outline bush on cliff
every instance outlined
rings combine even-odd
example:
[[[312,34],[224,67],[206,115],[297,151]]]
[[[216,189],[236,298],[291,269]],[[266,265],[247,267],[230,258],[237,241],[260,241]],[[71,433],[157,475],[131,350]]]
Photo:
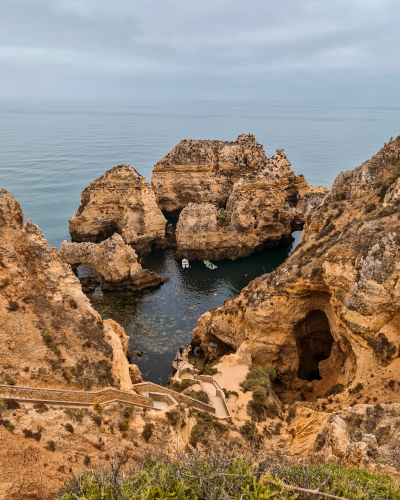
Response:
[[[351,500],[400,500],[400,490],[394,481],[386,476],[373,474],[359,470],[331,465],[294,465],[275,466],[261,462],[252,466],[246,459],[234,458],[227,453],[196,454],[177,457],[172,463],[165,459],[157,459],[153,456],[129,474],[120,470],[115,473],[115,468],[91,470],[86,470],[71,479],[57,495],[58,500],[88,499],[93,500],[137,500],[163,498],[173,498],[177,500],[239,498],[244,499],[305,500],[319,497],[296,492],[283,485],[289,485],[319,491]],[[264,483],[263,479],[276,483],[276,485]]]
[[[274,368],[270,366],[261,367],[257,365],[253,364],[249,368],[245,381],[241,382],[240,384],[244,391],[253,391],[252,400],[250,403],[250,408],[256,413],[255,417],[259,420],[263,420],[267,417],[275,418],[278,413],[278,408],[269,402],[268,399],[272,392],[271,382],[275,380],[276,376],[276,372]]]

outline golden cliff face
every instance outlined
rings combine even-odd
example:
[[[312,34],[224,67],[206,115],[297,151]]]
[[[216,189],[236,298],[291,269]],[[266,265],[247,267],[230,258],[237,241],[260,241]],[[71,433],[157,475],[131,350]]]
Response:
[[[308,186],[303,176],[298,176],[294,174],[283,150],[279,150],[272,158],[265,158],[263,166],[243,177],[238,178],[233,185],[224,209],[220,209],[210,203],[191,203],[181,212],[176,232],[177,256],[192,259],[205,259],[219,260],[227,258],[234,259],[245,257],[265,247],[276,244],[284,239],[291,239],[291,234],[296,224],[303,222],[305,213],[310,204],[316,205],[320,203],[329,190],[323,187],[316,188]]]
[[[21,207],[14,197],[4,189],[0,189],[0,340],[1,347],[0,366],[1,384],[72,389],[85,389],[112,386],[130,391],[129,366],[120,340],[122,331],[115,332],[112,325],[104,323],[98,313],[92,308],[70,266],[62,262],[56,249],[48,245],[39,228],[29,220],[24,226]],[[115,362],[118,358],[118,368]]]
[[[161,243],[165,236],[165,230],[166,220],[157,206],[155,197],[152,188],[140,174],[128,164],[123,164],[113,168],[94,181],[82,192],[80,204],[76,214],[69,221],[70,234],[75,242],[101,242],[116,233],[121,235],[125,243],[129,244],[139,251],[150,251],[153,245]]]
[[[229,344],[235,351],[243,344],[250,350],[254,362],[264,365],[271,364],[276,367],[280,379],[286,389],[301,392],[306,399],[312,400],[337,383],[349,388],[370,376],[387,377],[390,370],[399,371],[400,325],[400,289],[398,282],[400,275],[400,225],[398,200],[400,196],[400,138],[396,138],[370,160],[354,170],[340,174],[332,185],[332,191],[317,208],[308,215],[301,242],[291,256],[275,271],[253,281],[236,297],[225,302],[224,306],[203,315],[193,333],[193,344],[201,344],[209,357],[215,358],[219,351],[208,345],[210,341],[218,343],[221,350]]]
[[[160,209],[169,213],[177,213],[191,203],[210,203],[218,207],[224,207],[235,182],[238,178],[256,170],[264,165],[266,158],[262,145],[258,143],[253,134],[243,134],[234,141],[202,140],[183,140],[163,158],[156,163],[152,173],[151,182]]]
[[[114,235],[100,243],[75,243],[63,242],[60,251],[60,257],[62,261],[73,266],[84,264],[100,273],[102,280],[102,288],[105,290],[141,290],[141,289],[159,285],[162,281],[161,277],[153,271],[142,269],[142,265],[138,263],[138,258],[134,249],[125,243],[120,235],[116,233]]]

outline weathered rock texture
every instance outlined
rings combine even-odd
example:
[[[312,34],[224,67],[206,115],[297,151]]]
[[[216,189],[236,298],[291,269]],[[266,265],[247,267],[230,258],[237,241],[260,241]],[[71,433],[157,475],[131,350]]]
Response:
[[[77,242],[100,242],[110,237],[115,233],[120,234],[126,243],[133,246],[138,252],[146,252],[157,246],[162,246],[165,236],[166,220],[157,206],[155,197],[152,188],[140,174],[128,164],[123,164],[112,168],[99,178],[94,180],[83,192],[81,196],[81,202],[76,214],[69,221],[70,232],[73,240]]]
[[[384,147],[377,155],[354,170],[340,174],[333,184],[332,191],[307,218],[302,240],[292,255],[275,271],[251,282],[239,296],[225,302],[224,306],[203,315],[193,333],[193,345],[200,344],[211,359],[218,355],[218,350],[208,346],[210,341],[222,345],[227,344],[236,350],[246,341],[254,362],[264,365],[271,364],[276,367],[280,379],[286,388],[311,400],[336,384],[341,384],[350,391],[369,376],[389,376],[384,367],[395,371],[399,369],[400,325],[400,289],[399,285],[400,269],[399,259],[400,229],[398,198],[400,171],[400,137]]]
[[[266,158],[255,168],[242,177],[236,178],[226,202],[225,208],[219,208],[213,203],[191,203],[181,211],[176,231],[177,251],[177,258],[222,260],[227,258],[235,259],[247,256],[266,247],[291,239],[291,234],[298,224],[303,223],[306,215],[321,202],[329,191],[328,188],[308,186],[303,176],[298,176],[294,174],[283,150],[278,150],[272,158]],[[229,178],[230,184],[233,178]]]
[[[157,162],[153,170],[151,181],[159,207],[164,211],[171,213],[177,213],[190,203],[210,203],[223,209],[237,179],[265,165],[265,155],[262,145],[257,142],[253,134],[245,134],[238,137],[236,141],[200,140],[183,140],[163,158]]]
[[[62,262],[56,249],[48,245],[39,228],[29,220],[24,226],[22,208],[12,195],[1,187],[0,195],[0,383],[25,386],[79,389],[99,388],[106,386],[118,387],[124,390],[131,390],[129,367],[126,357],[126,337],[121,327],[113,322],[103,322],[100,316],[91,306],[70,266]]]
[[[138,263],[137,255],[134,249],[125,243],[120,235],[116,233],[106,240],[98,244],[92,243],[69,243],[64,241],[60,250],[60,257],[62,261],[74,267],[80,264],[84,264],[98,272],[102,278],[102,288],[106,290],[122,290],[127,289],[134,290],[138,290],[159,285],[162,281],[161,277],[153,271],[142,269],[142,265]]]

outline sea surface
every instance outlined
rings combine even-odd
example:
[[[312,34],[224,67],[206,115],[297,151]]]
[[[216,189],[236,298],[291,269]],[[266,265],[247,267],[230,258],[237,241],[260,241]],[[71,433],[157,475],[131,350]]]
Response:
[[[377,152],[384,142],[400,134],[400,107],[342,107],[330,105],[296,105],[288,103],[208,101],[179,102],[145,101],[98,101],[22,102],[0,101],[0,185],[12,193],[21,204],[25,217],[39,225],[49,243],[59,249],[63,240],[69,240],[68,219],[76,212],[82,190],[107,170],[123,162],[129,163],[149,181],[154,164],[165,155],[182,139],[210,139],[233,140],[242,133],[254,133],[269,157],[279,148],[284,149],[295,173],[304,174],[309,184],[330,186],[339,172],[354,168]],[[219,262],[217,270],[211,271],[198,262],[191,263],[191,269],[183,271],[170,250],[152,253],[143,260],[143,266],[172,279],[158,289],[144,294],[129,295],[115,292],[96,293],[91,301],[104,317],[110,317],[120,322],[130,337],[130,350],[144,352],[143,356],[134,360],[148,380],[165,383],[171,370],[171,362],[179,345],[191,340],[191,333],[200,315],[211,308],[220,306],[225,299],[237,295],[250,280],[272,270],[284,261],[301,237],[301,233],[294,233],[294,242],[261,252],[245,259]]]

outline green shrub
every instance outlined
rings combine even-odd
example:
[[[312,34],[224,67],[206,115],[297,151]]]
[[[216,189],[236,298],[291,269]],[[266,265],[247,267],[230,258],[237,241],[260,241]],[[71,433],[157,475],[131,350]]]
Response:
[[[83,417],[84,417],[84,413],[82,409],[78,409],[74,410],[74,409],[69,408],[64,410],[64,413],[68,415],[71,419],[76,421],[80,423],[82,423]]]
[[[392,206],[388,205],[380,210],[377,215],[378,219],[379,218],[390,216],[397,212],[397,210]]]
[[[146,423],[143,430],[142,435],[145,441],[148,442],[150,439],[153,433],[154,427],[155,427],[154,424],[150,423]]]
[[[118,424],[119,430],[122,432],[126,432],[129,428],[130,424],[128,419],[124,419],[123,421]]]
[[[368,202],[370,203],[367,203],[366,208],[366,212],[369,213],[375,210],[376,208],[376,204],[372,202]]]
[[[37,413],[43,413],[47,411],[48,411],[49,408],[43,403],[35,403],[33,406]]]
[[[189,387],[198,383],[197,381],[189,379],[183,379],[181,383],[174,381],[169,382],[169,387],[170,389],[180,393],[182,392]]]
[[[0,416],[2,412],[8,409],[8,405],[7,404],[4,400],[5,399],[0,398]]]
[[[263,367],[253,364],[249,368],[245,381],[240,384],[244,391],[253,391],[252,400],[250,403],[251,408],[257,413],[257,418],[262,420],[269,416],[273,418],[277,415],[277,409],[275,406],[268,403],[268,398],[272,392],[271,381],[275,380],[276,376],[276,372],[274,368],[270,366]]]
[[[57,356],[61,357],[61,353],[56,342],[54,340],[50,332],[46,331],[47,332],[42,333],[42,338],[47,347],[53,351]]]
[[[115,469],[89,469],[70,479],[57,495],[58,500],[88,499],[93,500],[113,500],[174,499],[179,500],[212,499],[281,500],[306,499],[305,495],[296,493],[292,490],[279,486],[263,483],[263,478],[277,482],[319,491],[351,500],[400,500],[400,490],[395,481],[390,477],[335,465],[290,465],[271,462],[270,469],[266,475],[263,469],[252,465],[244,459],[237,459],[224,451],[219,455],[195,454],[179,457],[171,462],[158,460],[153,456],[139,466],[130,474],[121,470],[115,474]],[[306,497],[318,500],[316,495]]]
[[[334,385],[324,393],[322,397],[326,398],[333,395],[343,392],[345,388],[345,386],[341,384],[336,384]]]
[[[396,345],[393,342],[389,341],[385,334],[381,332],[373,340],[369,342],[377,356],[383,358],[384,360],[388,360],[392,359],[395,355],[397,351]]]
[[[208,395],[205,391],[201,390],[197,391],[190,391],[192,392],[188,393],[188,396],[192,398],[202,402],[206,404],[209,404],[209,399]]]
[[[180,413],[178,410],[174,409],[173,409],[165,413],[169,421],[172,425],[176,425],[179,422],[180,418]]]
[[[212,432],[216,434],[218,438],[220,437],[229,431],[229,428],[224,424],[215,419],[214,417],[207,413],[199,411],[195,413],[196,423],[192,429],[190,438],[190,442],[192,446],[196,447],[198,442],[205,444],[209,442],[210,436]]]
[[[124,407],[122,411],[123,416],[127,419],[130,419],[132,416],[134,412],[134,407],[129,405],[128,405]]]
[[[6,374],[5,377],[5,381],[6,381],[8,385],[16,385],[16,381],[10,374]]]
[[[206,364],[200,371],[200,374],[204,375],[208,375],[211,376],[216,374],[219,373],[217,368],[216,368],[210,364]]]
[[[341,201],[341,200],[345,200],[346,198],[346,194],[343,192],[339,193],[336,193],[336,200]]]
[[[241,427],[240,428],[240,433],[243,435],[250,441],[258,442],[260,438],[257,427],[255,423],[249,420],[245,422],[245,424]]]
[[[93,405],[94,410],[98,413],[101,414],[103,411],[103,406],[99,403],[97,403]]]

